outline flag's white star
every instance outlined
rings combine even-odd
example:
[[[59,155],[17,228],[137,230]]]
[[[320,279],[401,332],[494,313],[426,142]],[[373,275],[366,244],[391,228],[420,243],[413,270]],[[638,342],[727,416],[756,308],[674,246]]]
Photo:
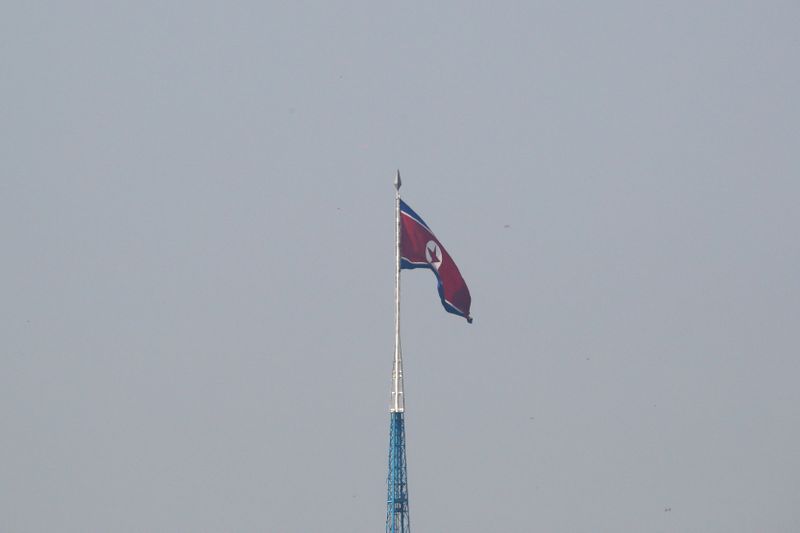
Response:
[[[426,246],[426,258],[429,263],[434,266],[439,263],[441,263],[441,253],[437,244],[433,241],[429,241]]]

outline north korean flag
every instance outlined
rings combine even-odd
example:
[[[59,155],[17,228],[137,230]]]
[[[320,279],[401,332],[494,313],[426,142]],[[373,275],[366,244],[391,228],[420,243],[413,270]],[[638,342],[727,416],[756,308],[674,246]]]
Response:
[[[437,278],[438,290],[442,304],[448,312],[464,317],[468,322],[473,323],[470,314],[471,297],[467,286],[453,260],[428,226],[417,213],[412,210],[404,201],[400,200],[400,252],[402,269],[427,268],[431,270]]]

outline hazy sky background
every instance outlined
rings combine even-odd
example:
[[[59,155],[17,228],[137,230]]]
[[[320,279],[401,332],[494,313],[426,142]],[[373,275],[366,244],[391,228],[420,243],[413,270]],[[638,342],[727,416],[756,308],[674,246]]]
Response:
[[[403,318],[411,520],[415,532],[800,532],[800,213],[800,4],[794,1],[726,2],[40,2],[5,0],[0,10],[0,526],[2,532],[383,532],[393,329],[393,173],[401,168],[404,198],[425,218],[457,262],[472,291],[474,325],[442,311],[430,272],[403,272]]]

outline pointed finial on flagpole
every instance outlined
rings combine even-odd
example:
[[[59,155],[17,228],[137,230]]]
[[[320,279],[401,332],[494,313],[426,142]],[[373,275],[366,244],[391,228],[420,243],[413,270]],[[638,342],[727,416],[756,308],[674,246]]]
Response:
[[[397,188],[398,191],[402,184],[401,180],[400,175],[399,169],[398,168],[396,175],[394,183],[396,190]]]

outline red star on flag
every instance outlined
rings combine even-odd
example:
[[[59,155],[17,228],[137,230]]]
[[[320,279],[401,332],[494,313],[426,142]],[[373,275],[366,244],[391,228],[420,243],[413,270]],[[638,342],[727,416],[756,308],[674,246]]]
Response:
[[[434,242],[430,248],[426,248],[430,255],[430,261],[428,261],[432,264],[441,262],[441,260],[437,255],[437,247]]]

